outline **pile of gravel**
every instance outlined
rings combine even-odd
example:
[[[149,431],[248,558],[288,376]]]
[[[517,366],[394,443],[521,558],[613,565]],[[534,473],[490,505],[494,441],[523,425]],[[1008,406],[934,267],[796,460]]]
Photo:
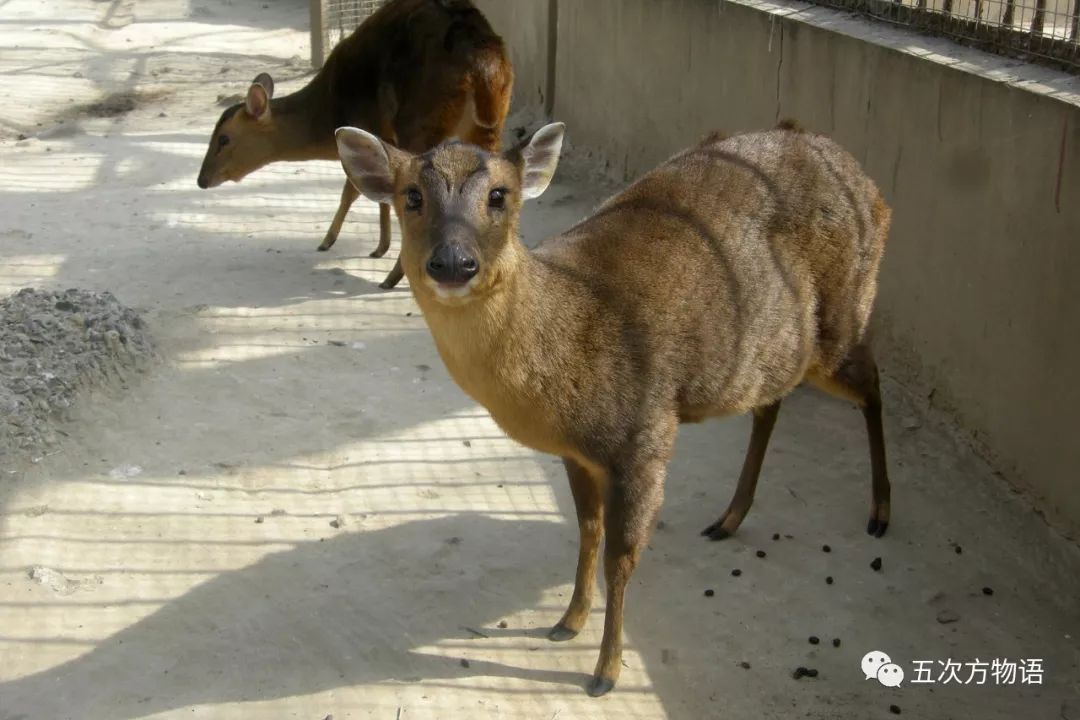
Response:
[[[85,389],[121,383],[132,371],[142,369],[153,356],[153,347],[142,320],[134,311],[120,304],[113,295],[73,289],[57,292],[26,288],[0,301],[0,468],[13,469],[18,462],[43,453],[56,442],[55,423],[66,418],[77,395]]]

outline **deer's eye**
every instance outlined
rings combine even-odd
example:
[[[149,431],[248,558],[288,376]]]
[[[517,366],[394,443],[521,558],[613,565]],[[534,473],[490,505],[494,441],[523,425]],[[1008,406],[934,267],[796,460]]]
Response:
[[[488,206],[493,209],[505,209],[506,194],[508,192],[503,188],[496,188],[490,191],[488,199]]]
[[[420,191],[416,188],[410,188],[405,192],[406,208],[412,210],[416,210],[420,209],[423,203],[423,197]]]
[[[229,144],[230,140],[227,135],[221,134],[223,135],[219,135],[217,143],[218,151],[219,151]]]

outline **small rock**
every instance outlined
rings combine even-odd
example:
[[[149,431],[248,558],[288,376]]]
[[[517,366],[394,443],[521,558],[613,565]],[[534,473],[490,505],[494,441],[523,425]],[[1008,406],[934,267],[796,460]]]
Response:
[[[870,567],[876,572],[881,570],[882,566],[882,560],[879,556],[871,562]]]
[[[507,629],[508,625],[507,621],[503,620],[498,623],[498,628],[503,629]]]
[[[902,428],[909,430],[915,430],[921,427],[921,422],[918,418],[911,416],[902,419]]]
[[[460,663],[461,667],[465,668],[469,668],[470,667],[470,663],[467,659],[461,658]]]
[[[704,592],[704,596],[707,597],[712,597],[716,594],[715,593],[713,589],[706,589]]]
[[[472,447],[472,444],[470,440],[463,440],[462,443],[465,447],[470,448]]]
[[[345,342],[338,340],[329,340],[328,343],[329,345],[337,347],[343,347],[347,344]]]
[[[941,624],[949,624],[957,622],[960,620],[959,614],[952,610],[945,609],[937,614],[937,622]]]
[[[286,515],[286,511],[283,509],[273,509],[270,514],[270,515],[275,517],[282,516]]]
[[[263,524],[264,522],[264,517],[260,516],[259,516],[254,519],[255,524]]]

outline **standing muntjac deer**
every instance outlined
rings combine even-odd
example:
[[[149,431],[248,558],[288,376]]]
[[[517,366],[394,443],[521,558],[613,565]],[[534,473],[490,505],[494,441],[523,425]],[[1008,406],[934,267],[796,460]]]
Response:
[[[225,109],[214,129],[198,178],[198,187],[208,189],[229,180],[237,182],[252,172],[272,162],[338,159],[333,131],[343,125],[357,125],[414,152],[422,152],[453,136],[492,151],[500,148],[502,128],[509,108],[513,71],[503,43],[479,10],[468,0],[391,0],[363,22],[356,31],[335,47],[323,67],[305,87],[287,97],[273,98],[274,83],[269,73],[258,74],[248,90],[245,101]],[[327,251],[335,243],[350,208],[359,194],[346,178],[338,209],[318,250]],[[380,205],[380,240],[370,257],[382,257],[389,249],[391,234],[389,205]],[[380,286],[392,289],[402,277],[400,260]]]
[[[349,177],[367,198],[393,204],[403,226],[402,265],[440,354],[455,381],[517,442],[564,459],[578,518],[581,544],[574,593],[564,616],[549,633],[550,640],[568,640],[582,629],[590,610],[600,540],[606,535],[604,564],[608,601],[600,657],[587,692],[598,696],[612,689],[620,671],[624,595],[628,581],[653,530],[678,423],[749,412],[754,416],[750,442],[734,496],[727,510],[702,533],[717,541],[736,531],[750,508],[766,448],[782,399],[804,380],[859,405],[865,417],[871,455],[872,501],[868,531],[879,538],[888,527],[890,487],[886,472],[878,373],[865,337],[891,212],[853,157],[830,140],[785,123],[775,130],[730,137],[712,136],[656,168],[600,207],[592,217],[529,252],[517,238],[522,201],[542,194],[555,171],[565,130],[561,124],[547,125],[520,146],[501,155],[453,142],[416,157],[355,128],[338,129],[339,154]]]

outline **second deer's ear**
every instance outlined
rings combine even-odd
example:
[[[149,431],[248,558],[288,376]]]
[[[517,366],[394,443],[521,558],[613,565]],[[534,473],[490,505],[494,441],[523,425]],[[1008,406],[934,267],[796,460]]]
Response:
[[[541,128],[520,146],[507,153],[507,157],[522,168],[522,196],[527,199],[538,197],[546,190],[551,181],[557,167],[565,133],[565,125],[561,123],[552,123]]]
[[[407,153],[383,142],[371,133],[352,127],[340,127],[335,134],[339,157],[345,171],[353,185],[367,198],[378,203],[391,203],[393,199],[397,171],[410,157]]]
[[[245,107],[248,113],[257,120],[261,120],[269,116],[270,104],[274,89],[274,81],[268,73],[260,73],[254,80],[248,90],[245,101]]]

